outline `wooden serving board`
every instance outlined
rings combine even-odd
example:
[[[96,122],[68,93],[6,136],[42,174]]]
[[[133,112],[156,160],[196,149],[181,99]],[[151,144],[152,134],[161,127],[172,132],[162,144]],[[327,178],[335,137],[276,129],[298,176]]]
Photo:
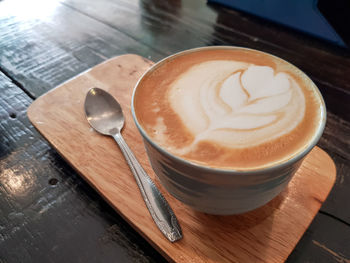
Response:
[[[114,208],[128,222],[162,254],[170,261],[181,262],[281,262],[285,261],[311,222],[330,191],[335,181],[336,170],[333,161],[324,151],[317,147],[308,156],[286,189],[280,195],[263,207],[245,214],[233,216],[214,216],[193,211],[168,194],[158,181],[149,164],[141,138],[132,119],[130,105],[133,88],[141,74],[151,66],[151,62],[139,56],[130,54],[114,58],[103,63],[67,82],[37,99],[28,109],[29,120],[52,145]],[[83,107],[87,91],[93,87],[99,87],[109,92],[121,103],[126,119],[123,136],[145,169],[154,180],[172,207],[183,230],[183,239],[174,243],[169,242],[156,227],[144,203],[135,181],[121,153],[113,139],[99,134],[92,130],[86,120]]]

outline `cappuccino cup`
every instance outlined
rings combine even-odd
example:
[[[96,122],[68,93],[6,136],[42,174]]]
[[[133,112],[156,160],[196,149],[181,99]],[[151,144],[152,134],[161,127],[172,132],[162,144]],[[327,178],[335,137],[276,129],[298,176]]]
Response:
[[[264,205],[280,193],[287,185],[307,154],[315,146],[323,132],[326,120],[326,109],[322,96],[314,83],[299,69],[282,59],[267,53],[246,48],[225,46],[216,46],[187,50],[168,57],[157,63],[144,73],[136,85],[132,99],[132,112],[135,123],[143,138],[147,154],[152,167],[162,184],[171,195],[195,210],[211,214],[226,215],[243,213]]]

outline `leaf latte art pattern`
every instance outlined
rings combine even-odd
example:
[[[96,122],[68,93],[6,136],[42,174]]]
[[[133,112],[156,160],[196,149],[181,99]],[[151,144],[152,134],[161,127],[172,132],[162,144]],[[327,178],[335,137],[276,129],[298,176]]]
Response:
[[[179,151],[189,151],[200,141],[213,141],[223,146],[233,148],[245,148],[255,146],[278,138],[291,131],[303,120],[305,112],[305,100],[303,92],[296,82],[287,72],[274,72],[273,68],[266,66],[259,66],[235,61],[215,60],[205,62],[195,65],[179,76],[173,83],[168,93],[168,98],[172,108],[195,138],[192,144],[188,147]]]

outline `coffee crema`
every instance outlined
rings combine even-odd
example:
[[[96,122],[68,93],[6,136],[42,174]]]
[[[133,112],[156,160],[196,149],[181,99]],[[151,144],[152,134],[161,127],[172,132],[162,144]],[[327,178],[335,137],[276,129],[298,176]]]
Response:
[[[321,101],[311,80],[299,70],[290,64],[278,58],[265,53],[247,49],[200,49],[175,56],[158,64],[140,80],[134,96],[134,106],[136,118],[151,139],[162,148],[175,155],[189,161],[214,168],[244,170],[264,168],[291,158],[304,149],[315,135],[320,122],[320,109]]]

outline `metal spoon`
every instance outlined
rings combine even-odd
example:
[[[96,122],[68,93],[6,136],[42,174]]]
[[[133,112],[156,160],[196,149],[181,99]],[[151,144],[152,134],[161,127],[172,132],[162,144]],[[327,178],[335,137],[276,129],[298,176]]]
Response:
[[[87,94],[84,107],[87,119],[90,125],[99,133],[113,137],[119,146],[131,170],[140,189],[142,196],[151,215],[161,232],[172,242],[176,241],[182,238],[181,229],[174,213],[168,203],[154,183],[144,170],[126,143],[121,134],[121,130],[124,124],[124,116],[120,104],[110,94],[99,88],[91,88]]]

